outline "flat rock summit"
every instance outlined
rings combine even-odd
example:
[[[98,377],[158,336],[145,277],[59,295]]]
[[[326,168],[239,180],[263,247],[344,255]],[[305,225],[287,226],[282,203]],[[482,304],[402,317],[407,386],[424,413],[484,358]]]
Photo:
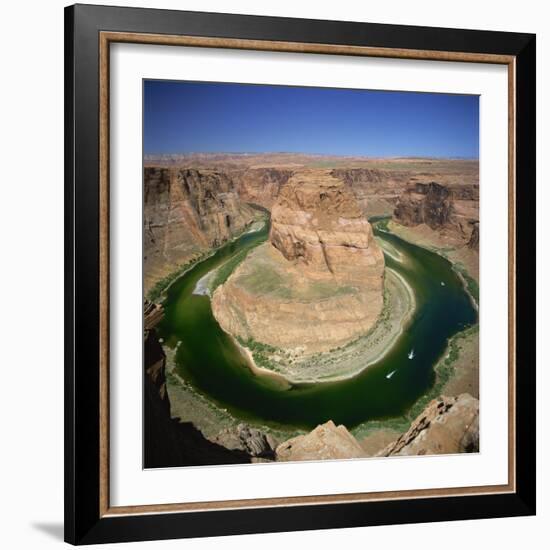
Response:
[[[343,181],[324,170],[304,170],[293,175],[282,189],[273,208],[269,241],[252,251],[226,282],[213,295],[213,311],[223,329],[245,341],[250,340],[305,354],[315,353],[336,348],[368,332],[383,310],[384,260],[382,251],[374,239],[372,230],[355,197]]]

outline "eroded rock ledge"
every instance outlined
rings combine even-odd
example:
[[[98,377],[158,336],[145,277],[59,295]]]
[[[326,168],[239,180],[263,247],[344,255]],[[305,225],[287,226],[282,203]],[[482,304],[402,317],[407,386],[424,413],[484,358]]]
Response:
[[[364,452],[358,441],[355,439],[343,425],[336,426],[332,420],[318,426],[311,432],[305,435],[293,438],[279,445],[276,450],[276,459],[279,461],[292,461],[334,459],[357,458],[364,457]]]
[[[475,398],[468,394],[462,394],[457,397],[449,397],[443,396],[430,402],[426,408],[414,421],[408,431],[381,452],[379,456],[451,454],[479,451],[479,401]]]

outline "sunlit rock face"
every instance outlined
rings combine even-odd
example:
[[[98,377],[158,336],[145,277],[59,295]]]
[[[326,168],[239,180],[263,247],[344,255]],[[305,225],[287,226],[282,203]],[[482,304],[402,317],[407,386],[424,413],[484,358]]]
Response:
[[[203,170],[157,167],[146,167],[144,171],[144,272],[146,289],[181,265],[199,256],[206,251],[229,240],[239,233],[256,218],[254,210],[240,199],[236,191],[234,182],[227,174],[211,170]]]
[[[271,209],[282,187],[287,183],[293,173],[290,169],[265,167],[266,168],[251,168],[243,170],[233,170],[228,172],[235,182],[238,193],[241,200],[262,206],[268,209]]]
[[[336,426],[332,420],[330,420],[324,424],[317,426],[314,430],[307,434],[293,438],[279,445],[276,450],[276,459],[279,461],[291,461],[312,460],[337,459],[360,458],[365,456],[365,453],[358,442],[343,425]]]
[[[226,331],[239,337],[306,354],[334,349],[366,333],[373,326],[381,312],[383,304],[384,260],[382,252],[374,239],[371,226],[363,214],[354,196],[344,182],[323,170],[307,170],[295,173],[281,190],[272,210],[272,222],[269,241],[251,252],[224,285],[216,290],[213,299],[213,308],[215,316]]]
[[[272,212],[272,224],[270,234],[271,243],[287,261],[299,263],[314,277],[324,277],[347,283],[355,283],[362,286],[370,279],[370,283],[381,286],[384,262],[382,252],[373,239],[372,228],[359,207],[357,200],[342,181],[325,172],[310,171],[295,175],[281,191]]]

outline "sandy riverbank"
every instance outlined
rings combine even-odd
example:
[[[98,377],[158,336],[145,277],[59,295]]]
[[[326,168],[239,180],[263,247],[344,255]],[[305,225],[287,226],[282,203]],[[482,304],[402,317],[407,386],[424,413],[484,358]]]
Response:
[[[389,220],[387,225],[389,232],[394,234],[406,241],[418,246],[425,248],[439,254],[449,260],[453,265],[458,266],[463,270],[479,284],[479,256],[478,252],[464,245],[457,245],[457,243],[441,235],[436,231],[423,224],[413,227],[407,227],[399,224],[392,220]]]
[[[384,308],[375,326],[365,335],[336,350],[305,357],[287,356],[284,351],[271,348],[267,351],[260,349],[250,349],[242,344],[238,345],[247,358],[254,373],[260,376],[269,376],[279,380],[283,380],[288,384],[335,382],[353,378],[371,365],[382,359],[391,349],[411,319],[415,309],[416,304],[413,290],[404,278],[391,268],[386,268]]]
[[[176,350],[165,347],[166,361],[166,384],[171,406],[171,418],[178,418],[183,422],[190,422],[208,439],[213,441],[220,431],[227,428],[233,428],[244,421],[235,417],[225,408],[220,406],[199,392],[179,375],[175,367],[175,358]],[[306,433],[305,431],[292,428],[287,429],[253,423],[248,423],[266,434],[270,434],[280,441]]]
[[[247,361],[247,364],[250,369],[255,375],[270,378],[288,389],[292,386],[293,381],[288,380],[284,375],[262,367],[257,366],[254,360],[252,352],[247,347],[242,345],[231,335],[227,333]]]

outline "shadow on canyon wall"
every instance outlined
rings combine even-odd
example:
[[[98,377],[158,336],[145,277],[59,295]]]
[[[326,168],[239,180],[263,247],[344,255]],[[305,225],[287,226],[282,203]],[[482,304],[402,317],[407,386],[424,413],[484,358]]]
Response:
[[[144,358],[144,433],[143,466],[149,468],[230,464],[249,463],[252,459],[245,451],[231,450],[207,440],[191,423],[180,422],[179,419],[171,418],[169,397],[167,392],[165,366],[166,358],[153,325],[163,316],[153,304],[145,304]],[[158,317],[153,322],[149,321],[152,317]]]

